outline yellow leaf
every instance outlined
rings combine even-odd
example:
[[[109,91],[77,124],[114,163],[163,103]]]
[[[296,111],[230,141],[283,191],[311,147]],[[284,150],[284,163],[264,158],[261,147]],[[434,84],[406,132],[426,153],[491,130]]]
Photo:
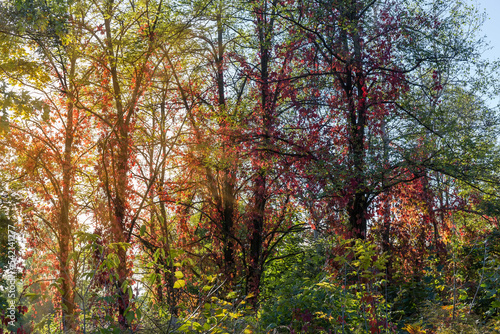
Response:
[[[184,287],[186,283],[185,284],[185,280],[177,280],[174,284],[173,288],[176,289],[182,288]]]
[[[254,293],[252,292],[248,294],[245,298],[246,299],[248,299],[254,297]]]
[[[402,329],[405,330],[410,334],[426,334],[426,332],[421,326],[417,325],[414,325],[408,324]]]

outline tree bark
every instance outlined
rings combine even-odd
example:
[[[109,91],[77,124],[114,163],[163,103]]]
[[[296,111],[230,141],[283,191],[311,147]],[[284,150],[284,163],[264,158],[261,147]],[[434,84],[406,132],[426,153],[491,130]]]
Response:
[[[65,332],[71,330],[76,330],[73,282],[71,275],[71,268],[69,259],[69,255],[71,251],[71,246],[70,242],[72,238],[73,229],[71,225],[70,213],[71,199],[71,190],[74,176],[72,158],[74,135],[74,107],[72,91],[74,86],[71,82],[74,78],[76,62],[76,57],[71,54],[71,64],[69,76],[70,86],[67,90],[69,92],[67,96],[67,116],[66,120],[64,149],[62,165],[62,174],[63,176],[61,190],[62,191],[60,204],[59,231],[59,264],[60,268],[59,276],[62,280],[61,285],[63,324],[63,329]]]

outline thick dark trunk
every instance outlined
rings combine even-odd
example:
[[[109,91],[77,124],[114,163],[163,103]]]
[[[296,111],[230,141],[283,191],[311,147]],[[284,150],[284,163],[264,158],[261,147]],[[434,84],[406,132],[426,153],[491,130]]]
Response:
[[[253,211],[253,215],[251,219],[250,250],[250,257],[247,281],[247,293],[251,293],[253,295],[250,299],[251,305],[255,308],[257,307],[260,285],[260,281],[262,273],[262,239],[264,224],[264,213],[266,201],[266,181],[263,171],[257,175],[255,182],[255,188],[254,193],[255,199]]]
[[[432,191],[429,186],[428,178],[427,173],[423,177],[423,188],[425,200],[427,208],[427,214],[430,221],[433,227],[433,240],[434,252],[439,253],[439,231],[438,222],[434,211],[433,202],[433,196]]]
[[[354,238],[359,239],[365,239],[367,234],[367,224],[366,213],[368,205],[367,198],[365,193],[360,192],[355,194],[349,203],[348,206],[349,226]]]
[[[353,187],[351,198],[348,204],[349,226],[355,238],[365,239],[367,232],[367,213],[369,189],[366,187],[364,178],[365,170],[365,160],[364,162],[365,150],[364,146],[365,138],[365,111],[364,106],[355,107],[354,102],[352,102],[350,111],[351,115],[350,122],[351,122],[350,141],[350,152],[352,167],[353,178],[351,184]],[[348,96],[352,101],[353,96]],[[347,91],[350,95],[352,90]]]
[[[63,328],[65,332],[69,330],[76,330],[74,297],[72,279],[70,272],[71,268],[70,267],[69,254],[71,250],[71,246],[70,242],[72,234],[72,230],[69,217],[69,209],[70,203],[69,192],[68,188],[70,183],[66,183],[63,186],[63,199],[61,207],[59,246],[59,264],[60,268],[59,272],[59,276],[62,280],[61,285],[63,320]],[[71,179],[67,169],[62,173],[64,173],[63,182],[67,182]]]
[[[251,293],[250,303],[255,310],[257,308],[260,289],[260,282],[263,269],[262,254],[262,249],[267,193],[266,184],[267,174],[266,170],[259,166],[256,170],[256,174],[254,182],[254,205],[252,211],[250,230],[250,249],[249,264],[247,282],[247,293]],[[263,138],[259,149],[262,151],[256,155],[256,159],[261,163],[265,161],[266,157],[265,151],[269,146],[269,141],[272,122],[272,117],[273,109],[269,83],[270,41],[269,37],[272,32],[273,19],[267,23],[267,9],[265,5],[261,12],[257,11],[256,13],[258,28],[258,35],[260,46],[261,60],[260,73],[261,85],[260,89],[261,117]]]
[[[231,171],[226,171],[224,179],[223,190],[223,211],[223,247],[225,267],[226,274],[233,278],[235,266],[234,251],[234,243],[232,238],[234,219],[234,208],[235,204],[234,191],[234,181],[231,176]]]
[[[382,250],[387,256],[387,263],[386,265],[387,279],[390,284],[392,281],[392,262],[393,262],[391,254],[390,232],[391,228],[391,216],[390,214],[391,204],[389,200],[390,195],[384,194],[383,213],[383,219],[382,242]]]
[[[127,188],[128,156],[128,134],[124,124],[120,121],[121,115],[119,115],[118,126],[121,130],[118,144],[119,148],[119,153],[116,159],[117,160],[116,179],[116,187],[114,196],[114,214],[113,237],[115,243],[127,243],[126,233],[126,194]],[[125,312],[130,303],[129,298],[128,291],[123,288],[125,281],[129,278],[129,273],[127,261],[127,250],[123,247],[118,247],[117,252],[119,261],[117,269],[118,281],[116,286],[118,299],[118,315],[119,323],[122,328],[128,328],[129,325],[125,317]]]
[[[352,167],[351,172],[352,173],[351,186],[354,188],[350,190],[352,194],[347,207],[349,225],[350,231],[354,238],[361,239],[365,239],[367,234],[367,214],[369,190],[365,184],[365,133],[367,124],[366,113],[366,100],[367,88],[364,81],[364,75],[362,71],[361,44],[359,33],[354,30],[349,34],[344,29],[341,33],[342,46],[346,55],[353,53],[354,57],[346,65],[346,71],[338,77],[342,82],[344,93],[348,102],[349,146],[349,159]],[[349,21],[354,21],[356,16],[357,4],[355,1],[345,5],[342,9],[343,16]]]

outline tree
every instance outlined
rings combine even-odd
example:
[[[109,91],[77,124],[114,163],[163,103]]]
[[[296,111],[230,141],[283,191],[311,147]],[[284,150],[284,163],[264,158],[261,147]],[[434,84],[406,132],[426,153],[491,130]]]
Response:
[[[116,287],[118,319],[121,328],[128,328],[129,324],[125,316],[130,303],[128,293],[125,288],[125,283],[130,277],[130,268],[127,258],[127,244],[132,243],[132,235],[142,206],[141,202],[147,193],[138,198],[138,207],[132,208],[130,173],[134,158],[133,148],[133,137],[138,106],[158,66],[153,57],[159,46],[161,35],[159,29],[166,24],[162,12],[162,2],[142,1],[129,3],[110,1],[106,1],[89,5],[87,11],[94,14],[93,18],[83,15],[81,24],[91,45],[87,47],[85,57],[95,68],[88,73],[95,91],[89,102],[80,100],[78,105],[92,113],[100,123],[101,131],[98,145],[101,158],[99,165],[99,178],[109,206],[109,232],[111,236],[110,241],[121,246],[117,248],[118,260]],[[148,189],[153,185],[154,179],[148,183]],[[81,49],[86,45],[80,44]]]
[[[348,223],[348,230],[357,238],[365,238],[368,230],[367,222],[371,219],[370,206],[378,195],[401,183],[409,182],[422,175],[427,167],[425,153],[419,154],[417,141],[424,139],[412,137],[412,132],[405,124],[416,124],[407,120],[412,116],[419,119],[418,113],[425,112],[421,107],[411,111],[403,106],[405,99],[419,89],[434,97],[445,84],[439,70],[455,68],[472,50],[463,46],[464,37],[449,33],[454,16],[447,16],[449,4],[434,4],[428,10],[422,2],[403,3],[392,1],[324,1],[305,4],[298,4],[286,13],[286,19],[297,27],[296,38],[305,41],[302,48],[307,67],[304,75],[312,84],[305,91],[315,97],[305,104],[300,101],[301,95],[297,95],[296,104],[302,103],[304,123],[309,125],[311,149],[315,161],[316,187],[324,198],[331,198],[338,212],[343,212]],[[412,148],[402,146],[411,139],[417,140]],[[434,80],[425,80],[434,72]],[[457,10],[455,15],[459,16],[463,13]]]
[[[64,330],[76,330],[75,316],[74,275],[70,257],[74,242],[72,236],[78,227],[74,196],[76,175],[82,172],[84,161],[88,152],[89,138],[83,130],[91,124],[86,113],[75,106],[75,101],[82,79],[77,75],[79,54],[76,43],[67,39],[70,34],[77,40],[81,37],[74,25],[67,24],[63,19],[64,15],[71,15],[71,7],[65,12],[45,4],[19,2],[15,8],[7,8],[11,17],[26,21],[31,25],[28,29],[20,30],[10,26],[10,33],[19,36],[25,47],[37,47],[39,52],[31,55],[34,59],[27,62],[39,60],[45,77],[53,76],[55,80],[49,85],[46,78],[42,83],[34,74],[25,73],[21,76],[6,69],[10,82],[29,86],[43,96],[43,100],[36,99],[28,100],[31,105],[21,105],[15,118],[11,116],[10,131],[5,142],[12,150],[11,154],[17,157],[19,170],[12,171],[14,175],[19,171],[23,173],[22,177],[39,203],[32,218],[33,223],[28,230],[35,239],[41,237],[51,239],[50,235],[55,236],[56,244],[51,246],[57,253],[55,266],[59,273],[55,281],[59,286],[61,297],[62,322]],[[37,6],[46,10],[50,17],[32,17],[28,13]],[[37,236],[43,230],[35,228],[39,219],[45,227],[45,232]],[[26,107],[32,107],[34,112],[26,112]],[[45,33],[36,29],[46,26]],[[13,102],[17,102],[14,94]],[[11,164],[7,159],[4,163]],[[57,142],[61,137],[63,142]]]

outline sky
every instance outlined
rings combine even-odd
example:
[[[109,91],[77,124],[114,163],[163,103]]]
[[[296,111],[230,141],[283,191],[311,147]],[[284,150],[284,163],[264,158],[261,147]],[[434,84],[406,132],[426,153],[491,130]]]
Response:
[[[491,49],[485,52],[484,56],[491,60],[495,59],[500,58],[500,0],[476,0],[478,8],[481,12],[485,12],[487,16],[486,20],[483,25],[482,29],[482,33],[486,38],[490,45]]]

